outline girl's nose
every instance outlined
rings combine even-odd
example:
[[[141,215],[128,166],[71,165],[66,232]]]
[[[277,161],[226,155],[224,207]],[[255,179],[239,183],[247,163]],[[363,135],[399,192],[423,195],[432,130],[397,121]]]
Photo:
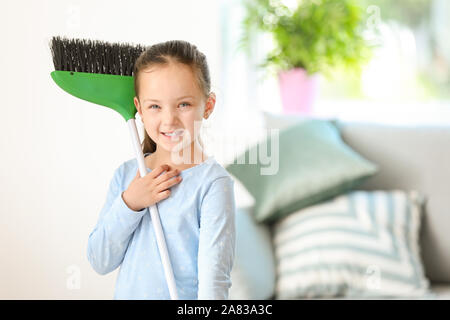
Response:
[[[171,124],[176,118],[176,111],[171,108],[165,108],[165,110],[163,112],[163,117],[162,115],[163,121],[167,124]]]

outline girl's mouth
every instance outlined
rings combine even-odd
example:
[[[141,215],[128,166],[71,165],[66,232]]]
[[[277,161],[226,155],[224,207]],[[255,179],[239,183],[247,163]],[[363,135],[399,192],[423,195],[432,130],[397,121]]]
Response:
[[[180,138],[183,134],[184,130],[182,129],[176,129],[178,130],[167,132],[161,132],[161,135],[166,139],[169,141],[179,141]]]

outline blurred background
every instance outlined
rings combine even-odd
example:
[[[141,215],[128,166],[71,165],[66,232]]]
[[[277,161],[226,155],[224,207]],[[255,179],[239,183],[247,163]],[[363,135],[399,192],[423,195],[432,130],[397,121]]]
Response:
[[[182,0],[150,1],[130,0],[125,3],[96,0],[61,1],[51,0],[17,0],[1,2],[0,18],[2,45],[0,64],[3,73],[0,88],[2,98],[1,137],[0,266],[0,299],[112,299],[117,270],[103,277],[95,273],[86,259],[87,240],[106,198],[106,191],[114,170],[124,161],[134,157],[127,127],[122,118],[111,110],[74,98],[57,87],[50,77],[53,66],[48,43],[53,35],[149,45],[167,40],[180,39],[194,43],[207,57],[211,73],[212,89],[218,97],[214,113],[204,124],[206,146],[223,166],[264,134],[262,112],[307,114],[316,117],[406,125],[450,125],[450,2],[446,0],[355,0],[361,10],[352,9],[343,18],[336,14],[336,21],[323,19],[324,12],[333,12],[333,7],[322,7],[319,0],[308,23],[310,35],[302,40],[289,23],[289,17],[303,14],[295,9],[299,1]],[[311,97],[301,105],[288,106],[289,94],[283,94],[280,72],[301,67],[313,81],[307,92]],[[290,53],[288,47],[312,42],[305,52]]]

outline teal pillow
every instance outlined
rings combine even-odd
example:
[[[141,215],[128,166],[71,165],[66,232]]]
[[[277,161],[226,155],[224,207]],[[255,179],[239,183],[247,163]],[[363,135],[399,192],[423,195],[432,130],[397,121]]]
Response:
[[[226,166],[227,171],[244,185],[255,200],[254,214],[256,222],[265,223],[271,223],[297,210],[330,198],[358,186],[363,181],[377,172],[376,165],[365,159],[353,150],[342,141],[337,127],[327,120],[308,119],[278,131],[271,130],[266,140],[250,148],[237,158],[230,165]],[[278,137],[272,133],[279,133]]]

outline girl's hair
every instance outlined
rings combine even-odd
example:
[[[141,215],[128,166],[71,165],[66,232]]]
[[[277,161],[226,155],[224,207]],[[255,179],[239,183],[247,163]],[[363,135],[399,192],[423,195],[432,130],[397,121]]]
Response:
[[[209,70],[206,58],[206,56],[198,50],[196,46],[186,41],[180,40],[172,40],[153,45],[149,47],[143,52],[139,56],[134,65],[133,73],[134,79],[134,85],[136,96],[139,97],[139,75],[141,71],[152,65],[163,65],[168,64],[172,60],[176,62],[182,63],[190,67],[197,79],[199,86],[206,98],[209,96],[211,87]],[[143,153],[153,153],[156,149],[156,143],[150,138],[144,129],[144,140],[142,145]]]

